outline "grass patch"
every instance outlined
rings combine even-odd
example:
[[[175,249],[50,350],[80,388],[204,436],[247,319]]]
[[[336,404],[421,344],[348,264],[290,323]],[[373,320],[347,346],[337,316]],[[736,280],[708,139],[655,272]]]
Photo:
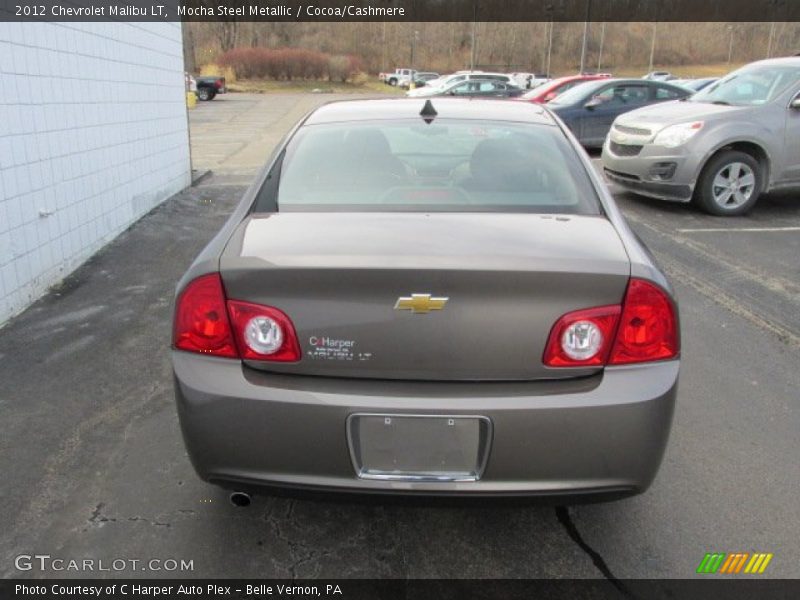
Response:
[[[244,79],[228,85],[228,89],[232,92],[253,93],[310,93],[314,92],[321,93],[382,93],[398,95],[402,95],[404,90],[384,84],[376,79],[357,82],[301,81],[248,80]]]

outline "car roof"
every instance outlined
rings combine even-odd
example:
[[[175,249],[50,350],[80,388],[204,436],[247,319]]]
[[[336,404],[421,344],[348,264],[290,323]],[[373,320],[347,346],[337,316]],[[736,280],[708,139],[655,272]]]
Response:
[[[755,65],[764,66],[789,66],[800,67],[800,56],[795,56],[793,57],[788,57],[774,58],[757,61],[743,66],[747,67]]]
[[[563,76],[552,80],[553,83],[557,82],[561,82],[578,80],[582,79],[589,80],[602,78],[607,79],[607,77],[600,75],[595,75],[578,74],[574,75]]]
[[[475,71],[470,72],[462,72],[454,73],[446,77],[462,75],[466,75],[478,77],[483,76],[498,76],[503,75],[501,76],[511,77],[511,75],[506,73],[497,72]]]
[[[555,125],[555,121],[547,110],[537,105],[521,102],[512,102],[494,99],[424,97],[422,98],[401,98],[335,101],[321,106],[308,117],[304,124],[309,125],[340,122],[353,122],[377,120],[395,120],[422,119],[420,112],[429,100],[437,112],[436,118],[493,121],[525,122],[549,125]]]
[[[619,85],[624,84],[631,84],[647,86],[659,86],[666,85],[674,87],[681,87],[676,85],[671,81],[660,81],[646,80],[639,78],[607,78],[598,79],[585,82],[588,90],[588,84],[594,84],[600,87],[609,84]]]
[[[612,79],[607,75],[588,75],[584,74],[582,75],[578,74],[576,75],[572,75],[564,76],[550,80],[546,85],[553,86],[574,81],[593,81],[602,79],[607,80]]]

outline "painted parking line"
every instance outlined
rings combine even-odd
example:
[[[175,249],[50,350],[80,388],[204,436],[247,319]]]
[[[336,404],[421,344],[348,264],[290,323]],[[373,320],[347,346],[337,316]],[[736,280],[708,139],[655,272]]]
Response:
[[[677,229],[676,232],[687,233],[732,232],[800,232],[800,227],[795,227],[791,226],[789,227],[744,227],[722,228],[689,228]]]

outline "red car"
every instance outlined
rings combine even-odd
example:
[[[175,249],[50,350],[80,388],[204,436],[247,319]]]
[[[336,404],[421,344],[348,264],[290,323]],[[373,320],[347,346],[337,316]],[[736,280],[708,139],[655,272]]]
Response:
[[[605,74],[581,75],[575,75],[558,78],[535,88],[529,92],[518,98],[518,100],[526,101],[536,103],[546,103],[567,90],[581,83],[606,78],[611,77],[611,74],[603,73]]]

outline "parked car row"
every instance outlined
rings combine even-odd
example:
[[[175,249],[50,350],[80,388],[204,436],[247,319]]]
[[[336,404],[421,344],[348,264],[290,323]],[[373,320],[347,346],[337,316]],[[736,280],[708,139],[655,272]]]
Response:
[[[602,162],[607,178],[624,188],[649,197],[682,202],[695,202],[700,208],[714,215],[739,215],[749,211],[763,192],[800,185],[800,56],[755,62],[722,78],[679,79],[665,71],[652,72],[640,79],[613,78],[610,74],[584,74],[554,79],[527,91],[520,86],[520,73],[461,72],[428,81],[424,88],[407,91],[409,97],[431,97],[444,96],[509,98],[517,101],[544,104],[562,121],[585,148],[602,148]]]

